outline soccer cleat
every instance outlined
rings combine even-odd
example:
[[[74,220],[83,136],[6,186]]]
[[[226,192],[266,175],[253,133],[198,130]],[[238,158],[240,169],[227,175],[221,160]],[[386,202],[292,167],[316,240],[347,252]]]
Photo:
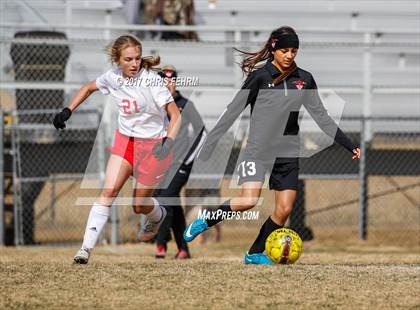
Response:
[[[270,265],[274,264],[273,261],[272,262],[265,253],[256,253],[252,254],[246,253],[244,257],[244,263],[247,264],[257,264]]]
[[[163,258],[161,259],[165,258],[167,250],[166,246],[161,244],[158,244],[156,248],[156,251],[155,258]]]
[[[209,228],[207,223],[205,220],[201,219],[196,219],[188,226],[184,232],[184,237],[185,241],[190,242],[196,238],[199,234],[203,232]]]
[[[185,250],[182,250],[182,249],[178,251],[174,258],[175,259],[187,259],[191,258],[191,256],[189,252]]]
[[[141,228],[140,233],[139,239],[143,242],[147,242],[153,239],[157,233],[159,229],[160,226],[165,218],[167,213],[166,209],[160,206],[162,213],[161,219],[157,222],[152,222],[146,217],[144,224]]]
[[[74,259],[73,259],[75,264],[87,264],[90,256],[90,250],[82,247],[82,248],[78,250],[78,251],[74,257]]]

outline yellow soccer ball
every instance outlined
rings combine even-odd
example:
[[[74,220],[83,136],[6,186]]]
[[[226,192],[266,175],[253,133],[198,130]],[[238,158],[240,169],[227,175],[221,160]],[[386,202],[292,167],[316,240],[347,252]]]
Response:
[[[302,241],[300,237],[297,233],[290,229],[286,228],[281,228],[272,232],[266,240],[265,247],[266,253],[271,260],[276,263],[281,264],[292,264],[296,262],[300,256],[302,252]]]

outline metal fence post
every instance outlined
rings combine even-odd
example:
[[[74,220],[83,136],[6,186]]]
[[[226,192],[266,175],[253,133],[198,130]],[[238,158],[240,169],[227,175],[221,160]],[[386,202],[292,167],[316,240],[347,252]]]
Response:
[[[0,246],[5,244],[4,231],[4,136],[3,138],[4,130],[4,114],[2,109],[0,109],[0,164]]]
[[[365,241],[367,234],[367,184],[366,161],[366,157],[367,145],[373,138],[371,118],[372,90],[371,71],[372,71],[371,64],[371,52],[372,34],[367,31],[364,35],[364,43],[365,45],[363,55],[363,114],[361,124],[361,152],[362,152],[359,165],[360,195],[359,232],[359,238]]]
[[[13,164],[13,199],[14,207],[13,205],[14,238],[14,242],[15,246],[20,245],[20,234],[19,229],[20,225],[19,216],[19,210],[21,205],[20,200],[20,186],[18,178],[18,173],[17,171],[18,167],[17,158],[19,155],[17,142],[16,133],[17,128],[15,128],[14,119],[13,121],[11,131],[12,142]],[[16,117],[16,114],[14,112],[13,117]]]
[[[100,181],[100,186],[103,187],[105,183],[105,172],[106,166],[105,159],[106,161],[105,154],[106,142],[107,138],[108,128],[107,129],[108,123],[104,122],[98,126],[98,130],[97,141],[98,169]],[[118,209],[116,205],[112,204],[111,209],[111,215],[110,219],[111,225],[111,241],[110,241],[112,245],[118,245],[118,222],[119,220]],[[99,110],[98,112],[98,119],[99,117]]]
[[[100,166],[98,167],[101,178],[101,184],[103,187],[104,183],[105,161],[105,156],[104,152],[105,148],[105,139],[108,138],[107,135],[108,133],[107,128],[104,128],[105,134],[101,133],[99,129],[99,135],[100,133],[98,148],[99,146],[98,153]],[[116,210],[116,206],[113,204],[111,207],[111,244],[115,246],[118,242],[118,210]],[[106,41],[109,41],[111,36],[111,32],[109,28],[111,24],[112,17],[111,15],[112,11],[107,9],[104,21],[105,25],[103,36]],[[105,108],[103,112],[108,109]],[[109,98],[106,99],[109,101]],[[100,125],[98,128],[100,129]]]
[[[13,210],[14,218],[14,242],[16,246],[23,244],[23,229],[22,208],[21,185],[21,172],[20,153],[20,149],[19,126],[16,121],[17,116],[18,114],[16,110],[12,115],[13,119],[11,127],[12,152],[13,154],[13,196],[14,206]]]
[[[110,27],[112,23],[112,12],[111,10],[107,10],[106,9],[105,14],[106,12],[104,20],[105,25],[104,30],[104,39],[108,41],[109,41],[111,36],[111,32]]]
[[[368,32],[364,34],[364,41],[365,47],[364,45],[363,60],[363,116],[365,117],[364,122],[365,129],[364,138],[366,140],[369,142],[371,141],[373,137],[371,123],[371,119],[365,119],[371,117],[372,109],[371,107],[372,103],[372,80],[371,82],[372,72],[371,59],[372,53],[371,49],[372,37],[371,33]]]
[[[118,208],[114,203],[111,207],[111,245],[117,245],[118,243],[118,228],[119,230],[118,224],[119,220],[118,215]]]
[[[366,161],[366,153],[367,149],[366,136],[365,138],[366,132],[366,119],[362,116],[361,123],[361,130],[360,135],[361,135],[360,139],[361,143],[360,145],[361,151],[361,157],[359,163],[359,237],[361,240],[365,240],[367,236],[367,184]]]
[[[56,198],[56,178],[54,174],[53,174],[50,179],[51,183],[51,196],[50,215],[50,225],[52,225],[54,224],[55,216]]]
[[[71,25],[72,17],[72,10],[71,1],[69,0],[65,0],[65,15],[66,25]],[[68,63],[65,67],[65,82],[67,83],[71,81],[72,79],[71,75],[72,73],[72,66]],[[71,28],[67,28],[65,29],[68,41],[71,38],[72,34],[72,30]],[[70,95],[71,91],[69,88],[65,88],[65,93],[67,96]]]
[[[240,67],[236,65],[236,63],[241,61],[241,58],[235,54],[235,50],[232,49],[234,63],[233,66],[234,80],[234,84],[235,90],[240,88],[241,87],[242,79],[243,76]],[[240,45],[243,37],[241,31],[237,29],[234,33],[234,36],[235,48],[241,49]]]
[[[111,207],[111,245],[116,245],[118,244],[118,240],[119,220],[119,213],[118,206],[113,203]],[[102,139],[102,143],[101,151],[100,149],[102,159],[104,164],[103,168],[105,172],[105,135],[103,134],[101,135]],[[105,177],[105,174],[102,175]],[[107,124],[104,126],[108,126]]]

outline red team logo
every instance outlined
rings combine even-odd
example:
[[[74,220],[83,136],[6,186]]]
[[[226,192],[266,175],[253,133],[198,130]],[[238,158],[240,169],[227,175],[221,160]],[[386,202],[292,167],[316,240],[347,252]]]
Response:
[[[304,86],[306,83],[302,80],[298,80],[294,82],[294,83],[296,87],[296,88],[300,90],[304,88]]]
[[[272,48],[274,48],[276,44],[277,40],[277,39],[272,38],[271,40],[271,44]]]

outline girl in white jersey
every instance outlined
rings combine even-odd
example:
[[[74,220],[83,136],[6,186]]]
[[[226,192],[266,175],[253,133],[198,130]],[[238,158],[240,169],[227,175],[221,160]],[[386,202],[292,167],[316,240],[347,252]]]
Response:
[[[110,95],[119,106],[118,125],[110,157],[107,165],[104,188],[91,209],[88,219],[82,246],[74,258],[74,262],[80,264],[86,264],[93,249],[110,215],[110,207],[127,179],[133,174],[137,182],[134,192],[133,207],[135,214],[146,214],[146,222],[142,230],[141,240],[147,241],[153,238],[166,215],[166,210],[159,205],[156,199],[152,198],[153,186],[160,182],[171,163],[172,155],[171,151],[174,139],[179,129],[180,121],[180,113],[168,89],[163,83],[159,83],[160,76],[150,69],[161,62],[159,58],[147,57],[142,58],[142,46],[139,40],[131,35],[124,35],[117,38],[109,48],[109,53],[112,63],[117,64],[117,68],[108,71],[96,79],[82,86],[78,92],[71,101],[68,108],[64,108],[54,119],[54,126],[58,129],[65,129],[65,122],[70,118],[72,112],[94,92],[98,90],[105,95]],[[165,123],[167,116],[170,121]]]

